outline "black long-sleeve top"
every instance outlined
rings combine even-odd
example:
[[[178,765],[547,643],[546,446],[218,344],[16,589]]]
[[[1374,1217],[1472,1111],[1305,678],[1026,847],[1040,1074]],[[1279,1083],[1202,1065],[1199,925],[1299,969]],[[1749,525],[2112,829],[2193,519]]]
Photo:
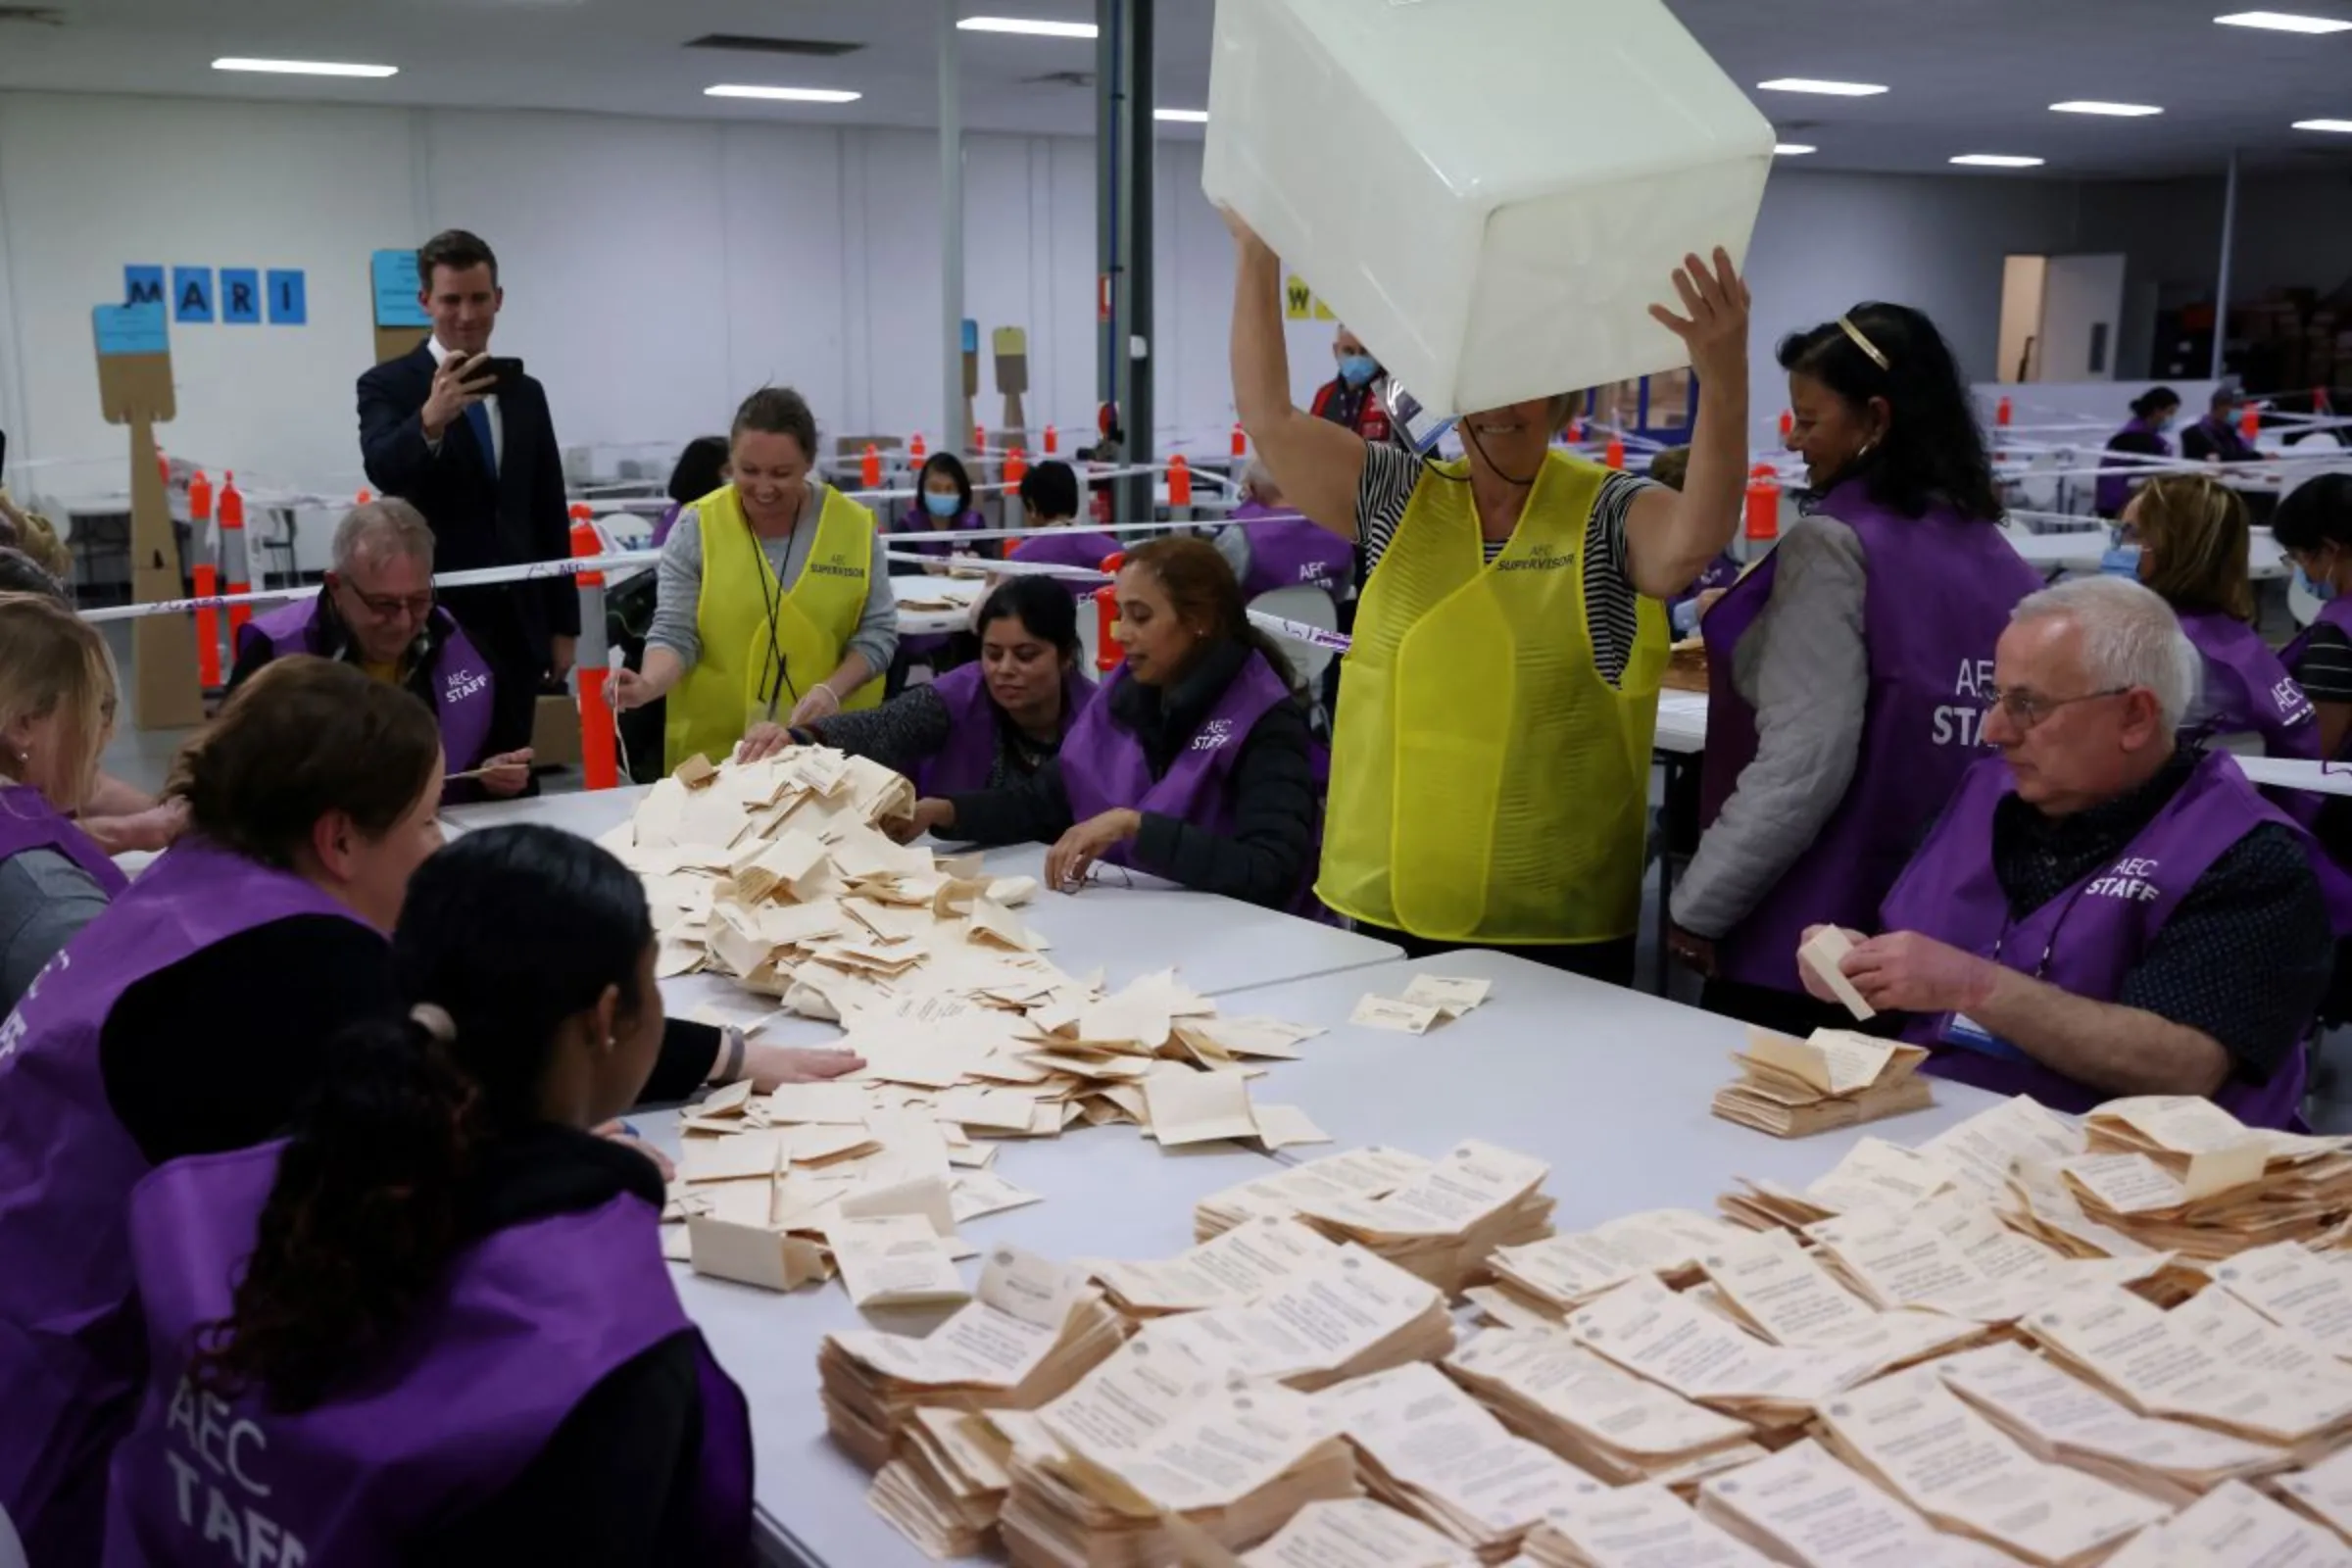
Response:
[[[1314,777],[1311,735],[1304,706],[1296,701],[1277,704],[1256,721],[1243,743],[1229,781],[1235,804],[1232,832],[1222,835],[1167,814],[1144,811],[1141,829],[1129,853],[1136,867],[1190,888],[1279,909],[1294,898],[1313,871],[1320,800]],[[1229,641],[1209,648],[1187,676],[1167,690],[1122,681],[1107,694],[1111,721],[1137,737],[1154,780],[1165,775],[1254,650]],[[1074,824],[1058,758],[1010,788],[953,796],[955,838],[990,845],[1029,841],[1052,844]]]

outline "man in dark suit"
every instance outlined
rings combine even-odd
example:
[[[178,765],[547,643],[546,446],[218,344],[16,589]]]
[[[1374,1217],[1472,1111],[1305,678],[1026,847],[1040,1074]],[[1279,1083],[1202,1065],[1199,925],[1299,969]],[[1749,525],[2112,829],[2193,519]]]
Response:
[[[503,299],[494,253],[483,240],[460,229],[438,234],[418,249],[420,301],[433,322],[431,335],[414,353],[369,369],[358,379],[358,409],[365,471],[377,490],[415,504],[432,527],[439,570],[456,571],[565,558],[571,552],[560,452],[543,387],[527,374],[499,375],[488,360],[489,339]],[[498,704],[495,733],[528,737],[539,688],[569,672],[579,626],[578,588],[568,576],[544,581],[450,590],[440,599],[494,669]]]

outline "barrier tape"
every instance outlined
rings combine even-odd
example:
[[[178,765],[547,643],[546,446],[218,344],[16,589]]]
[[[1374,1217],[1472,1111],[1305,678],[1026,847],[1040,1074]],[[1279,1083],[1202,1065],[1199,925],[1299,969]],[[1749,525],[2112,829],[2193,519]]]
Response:
[[[1256,611],[1249,611],[1250,621],[1272,633],[1343,655],[1351,648],[1351,640],[1347,634]],[[983,569],[991,576],[1044,575],[1070,582],[1088,582],[1098,587],[1112,581],[1108,574],[1090,568],[1013,560],[987,564]],[[933,558],[885,552],[890,560],[925,562]]]

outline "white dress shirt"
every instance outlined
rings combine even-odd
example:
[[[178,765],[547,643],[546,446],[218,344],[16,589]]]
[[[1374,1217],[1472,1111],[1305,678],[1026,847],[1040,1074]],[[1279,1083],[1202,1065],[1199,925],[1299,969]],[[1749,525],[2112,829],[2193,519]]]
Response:
[[[493,393],[482,398],[481,406],[485,409],[493,444],[492,458],[499,471],[503,472],[505,460],[503,419],[499,397]],[[437,369],[446,362],[452,351],[441,344],[436,336],[428,335],[427,346]],[[441,441],[427,437],[427,446],[436,456],[439,452]],[[462,412],[459,416],[462,420],[467,416]]]

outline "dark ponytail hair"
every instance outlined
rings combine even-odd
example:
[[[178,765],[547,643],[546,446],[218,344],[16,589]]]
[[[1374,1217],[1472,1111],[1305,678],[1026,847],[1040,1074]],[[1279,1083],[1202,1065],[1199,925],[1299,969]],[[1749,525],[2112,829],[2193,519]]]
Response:
[[[2150,419],[2167,410],[2177,411],[2182,402],[2178,393],[2169,386],[2158,385],[2128,405],[2134,416],[2143,420]]]
[[[993,622],[1004,618],[1016,618],[1030,634],[1054,646],[1064,657],[1074,661],[1083,655],[1077,628],[1076,603],[1069,591],[1054,579],[1040,574],[1024,574],[1007,578],[989,593],[981,605],[975,623],[982,632]]]
[[[319,1081],[298,1113],[228,1317],[200,1329],[190,1374],[199,1386],[227,1396],[258,1385],[277,1409],[309,1408],[400,1333],[436,1285],[465,1234],[461,1194],[483,1146],[536,1121],[538,1091],[561,1024],[595,1006],[608,987],[618,987],[625,1009],[645,1005],[639,975],[653,932],[642,884],[614,857],[587,840],[543,825],[479,829],[437,853],[414,875],[391,950],[400,995],[416,1006],[409,1018],[357,1024],[333,1041]]]
[[[1164,536],[1125,552],[1124,566],[1145,566],[1157,577],[1179,618],[1205,627],[1208,637],[1239,642],[1262,655],[1285,685],[1297,693],[1299,685],[1296,670],[1279,641],[1249,618],[1246,601],[1229,561],[1206,539],[1190,536]]]
[[[1838,479],[1860,478],[1875,503],[1916,519],[1940,501],[1970,519],[1994,521],[2004,514],[1971,392],[1945,340],[1924,313],[1899,305],[1865,302],[1842,318],[1783,339],[1776,358],[1784,370],[1816,380],[1859,411],[1878,398],[1888,403],[1889,416],[1886,436]],[[1886,360],[1883,368],[1846,329],[1846,322]]]

